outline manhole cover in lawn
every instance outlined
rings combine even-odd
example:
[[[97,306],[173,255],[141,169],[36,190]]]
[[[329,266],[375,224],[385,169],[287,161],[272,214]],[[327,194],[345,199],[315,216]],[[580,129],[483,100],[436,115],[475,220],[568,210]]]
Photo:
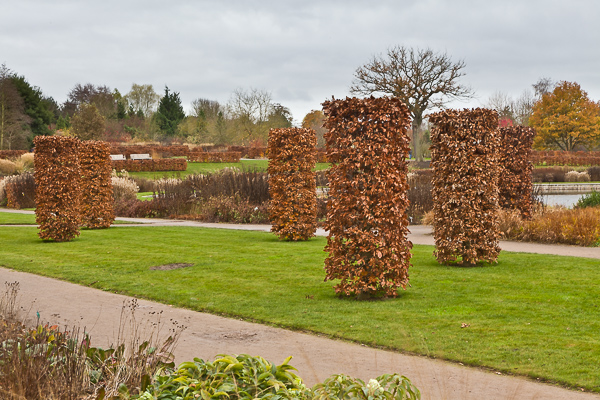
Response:
[[[171,270],[184,268],[193,266],[195,264],[187,263],[171,263],[173,264],[168,264],[157,266],[150,267],[150,270]]]

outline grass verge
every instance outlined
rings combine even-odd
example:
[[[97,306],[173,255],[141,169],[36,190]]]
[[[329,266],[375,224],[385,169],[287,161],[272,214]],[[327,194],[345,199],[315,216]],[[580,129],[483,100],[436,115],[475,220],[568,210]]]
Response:
[[[37,226],[35,214],[26,214],[7,212],[2,212],[2,209],[0,209],[0,225],[35,225]],[[125,224],[134,224],[136,223],[124,221],[114,221],[113,223],[114,225]]]
[[[568,386],[600,391],[600,317],[600,261],[580,258],[502,252],[498,264],[469,268],[440,266],[432,256],[433,246],[414,246],[410,288],[394,299],[379,301],[360,301],[336,298],[331,282],[323,283],[324,237],[300,243],[280,242],[270,233],[178,227],[123,227],[82,232],[79,238],[67,243],[48,243],[38,240],[34,229],[27,227],[3,227],[0,231],[0,264],[6,267],[53,277],[200,311],[238,317],[293,329],[313,331],[370,345],[441,358],[556,382]],[[149,268],[171,263],[192,263],[192,267],[170,270],[153,270]]]
[[[257,169],[262,171],[266,171],[268,164],[268,160],[264,159],[260,159],[258,160],[242,160],[238,163],[208,163],[188,162],[186,171],[174,171],[152,172],[129,172],[129,176],[136,177],[143,177],[149,179],[158,179],[168,177],[182,178],[191,174],[203,174],[215,172],[225,168],[253,169]],[[315,170],[323,170],[329,168],[329,163],[317,163]]]

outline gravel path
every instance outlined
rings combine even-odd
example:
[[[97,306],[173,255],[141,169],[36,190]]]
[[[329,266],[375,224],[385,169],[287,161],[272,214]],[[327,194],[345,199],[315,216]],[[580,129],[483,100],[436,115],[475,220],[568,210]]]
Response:
[[[376,349],[322,337],[201,313],[139,299],[138,320],[153,320],[157,312],[163,311],[163,320],[174,320],[186,326],[175,353],[177,363],[195,358],[213,359],[219,353],[260,355],[279,364],[289,355],[294,356],[291,364],[298,368],[299,375],[310,385],[323,380],[335,373],[344,373],[366,380],[385,373],[398,372],[408,377],[421,391],[424,399],[487,399],[491,400],[520,399],[600,399],[599,395],[570,390],[518,377],[501,375],[497,373],[432,359]],[[128,297],[31,274],[0,268],[0,282],[20,282],[20,304],[32,314],[39,311],[42,321],[61,324],[70,327],[76,325],[84,327],[98,346],[107,346],[115,340],[123,303]],[[572,246],[552,246],[527,243],[501,242],[502,250],[600,258],[600,249],[590,249]],[[145,223],[151,226],[195,226],[268,231],[269,226],[216,224],[208,224],[189,221],[120,219],[134,223]],[[412,226],[410,239],[417,244],[433,244],[430,227]]]

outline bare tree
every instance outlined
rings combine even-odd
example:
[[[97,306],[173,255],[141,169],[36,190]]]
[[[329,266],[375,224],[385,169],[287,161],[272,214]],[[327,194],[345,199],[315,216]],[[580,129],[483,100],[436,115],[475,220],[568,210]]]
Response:
[[[352,93],[360,95],[370,95],[380,93],[398,97],[407,105],[412,115],[413,143],[415,156],[420,160],[422,156],[419,140],[424,111],[431,108],[443,108],[448,101],[455,99],[465,99],[473,96],[471,89],[458,83],[458,79],[464,75],[463,70],[466,64],[462,61],[452,62],[446,53],[435,53],[429,49],[414,49],[401,46],[396,46],[388,49],[386,56],[375,56],[367,63],[355,71],[355,78],[350,89]]]
[[[192,116],[199,117],[203,115],[206,119],[210,120],[218,118],[218,113],[223,111],[223,109],[219,102],[215,100],[211,100],[203,98],[200,98],[193,100],[191,104],[192,108],[191,113]]]
[[[63,105],[62,112],[70,116],[71,116],[77,112],[80,105],[83,104],[94,104],[102,116],[109,118],[117,112],[117,101],[111,89],[107,85],[97,86],[90,83],[83,85],[77,83],[67,95],[67,100]]]
[[[160,98],[160,97],[154,90],[152,84],[146,84],[140,85],[133,83],[131,90],[124,96],[130,108],[131,106],[135,112],[141,112],[145,117],[149,117],[156,111]]]
[[[541,77],[536,83],[532,84],[532,86],[535,92],[535,96],[540,99],[543,95],[552,91],[556,86],[552,79],[547,77]]]
[[[271,94],[267,91],[252,88],[248,91],[238,88],[233,92],[228,105],[229,114],[236,124],[242,136],[241,142],[250,142],[256,140],[262,141],[266,143],[269,127],[268,120],[273,111],[273,107]]]

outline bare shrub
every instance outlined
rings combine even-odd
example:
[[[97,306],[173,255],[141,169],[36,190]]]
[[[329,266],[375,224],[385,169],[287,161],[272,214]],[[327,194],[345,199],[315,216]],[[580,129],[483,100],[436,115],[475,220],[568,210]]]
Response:
[[[239,196],[226,196],[222,195],[213,197],[199,204],[196,216],[188,216],[187,218],[208,222],[237,223],[245,223],[264,224],[269,222],[268,203],[266,202],[257,206]]]
[[[168,210],[169,215],[173,215],[188,214],[195,201],[194,191],[189,181],[175,178],[164,178],[155,181],[155,199],[161,208]]]
[[[6,207],[16,209],[31,208],[35,208],[35,182],[33,174],[27,172],[22,174],[6,177],[3,181],[3,188],[6,199]],[[2,196],[0,193],[0,199]]]
[[[534,168],[532,172],[532,178],[534,182],[549,182],[547,183],[556,182],[565,182],[565,174],[573,169],[569,167],[546,167],[542,168]]]
[[[408,174],[409,189],[407,192],[409,203],[407,210],[408,217],[411,224],[418,224],[422,223],[425,214],[433,209],[432,184],[432,170],[417,170]]]
[[[600,181],[600,167],[596,166],[595,166],[587,169],[587,172],[590,177],[590,180],[593,181]]]
[[[150,179],[142,177],[136,177],[138,176],[134,177],[130,177],[136,184],[138,186],[139,192],[153,192],[157,190],[156,187],[154,179]]]
[[[268,173],[255,170],[239,170],[226,168],[216,173],[204,175],[189,175],[186,179],[190,184],[195,194],[198,199],[206,200],[212,197],[225,196],[233,196],[237,195],[251,203],[256,205],[266,203],[269,199]]]

